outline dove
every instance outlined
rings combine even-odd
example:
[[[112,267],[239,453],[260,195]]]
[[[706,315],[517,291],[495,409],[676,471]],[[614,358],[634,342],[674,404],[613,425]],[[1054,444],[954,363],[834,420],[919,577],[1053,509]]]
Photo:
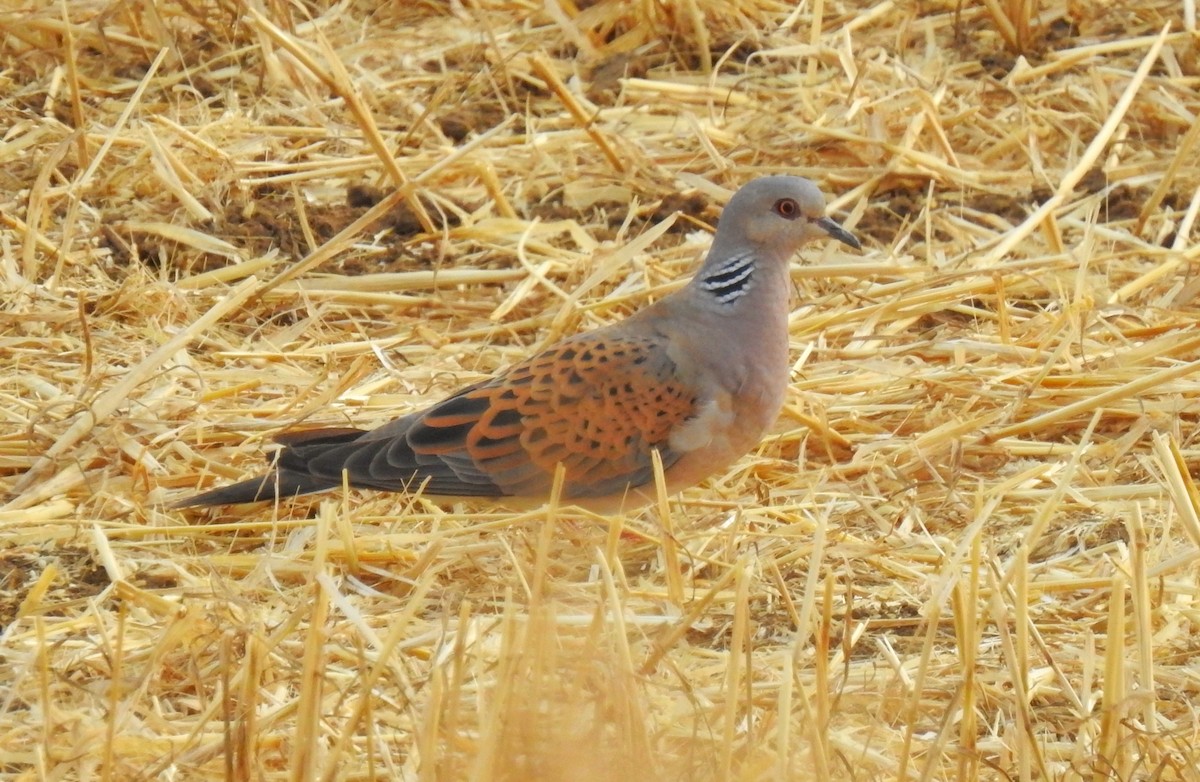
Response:
[[[806,243],[829,238],[861,250],[856,237],[825,214],[825,197],[812,180],[778,174],[754,179],[739,189],[726,204],[706,258],[695,276],[683,287],[619,322],[569,337],[486,379],[374,429],[331,428],[283,433],[274,438],[282,447],[267,474],[186,497],[174,505],[181,508],[282,499],[342,487],[344,478],[349,487],[421,494],[429,499],[487,498],[518,509],[549,500],[559,464],[564,472],[559,501],[602,513],[630,510],[653,501],[657,495],[652,453],[659,452],[667,491],[673,494],[725,470],[758,444],[780,414],[789,380],[790,259]]]

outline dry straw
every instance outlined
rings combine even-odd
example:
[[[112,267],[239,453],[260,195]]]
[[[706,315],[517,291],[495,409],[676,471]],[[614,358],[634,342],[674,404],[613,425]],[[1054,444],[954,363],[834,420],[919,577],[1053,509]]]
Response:
[[[930,779],[1199,779],[1200,495],[1195,484],[1200,391],[1195,225],[1200,206],[1200,70],[1193,3],[889,2],[744,0],[199,4],[74,2],[10,5],[0,12],[0,401],[0,774],[16,779]],[[517,514],[487,505],[440,507],[419,497],[346,492],[295,504],[181,515],[163,502],[259,468],[271,434],[299,423],[371,426],[482,376],[565,334],[616,320],[680,284],[702,253],[724,197],[751,176],[785,171],[817,178],[868,251],[814,248],[795,267],[792,392],[775,433],[725,475],[638,514],[601,519],[558,506]]]

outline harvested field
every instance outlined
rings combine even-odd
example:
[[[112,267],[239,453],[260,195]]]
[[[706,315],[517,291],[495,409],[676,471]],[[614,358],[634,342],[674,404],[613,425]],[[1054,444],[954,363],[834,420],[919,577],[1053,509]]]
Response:
[[[13,779],[812,780],[1200,780],[1200,343],[1199,312],[1200,64],[1194,2],[739,0],[406,0],[394,3],[37,0],[0,7],[0,776]],[[168,502],[261,470],[273,435],[296,425],[374,426],[481,378],[568,334],[617,320],[678,286],[697,265],[728,194],[756,175],[784,172],[813,177],[831,197],[830,212],[864,241],[862,254],[831,243],[807,248],[793,264],[792,391],[773,434],[728,472],[648,510],[607,518],[555,507],[517,513],[486,502],[440,506],[419,497],[355,491],[279,504],[178,512]]]

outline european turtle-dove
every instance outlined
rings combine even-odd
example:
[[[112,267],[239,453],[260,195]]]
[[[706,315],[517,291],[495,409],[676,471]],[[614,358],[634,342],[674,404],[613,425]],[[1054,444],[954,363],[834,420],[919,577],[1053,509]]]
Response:
[[[561,501],[602,512],[639,507],[655,498],[652,451],[659,451],[668,492],[684,489],[725,468],[757,444],[782,409],[789,373],[787,321],[791,288],[788,267],[791,256],[807,242],[827,236],[858,249],[858,239],[824,214],[824,196],[812,181],[792,176],[771,176],[753,180],[734,194],[725,208],[705,262],[689,284],[618,323],[570,337],[487,380],[469,386],[438,403],[369,431],[348,428],[322,429],[282,434],[275,439],[283,446],[271,473],[183,499],[175,507],[205,506],[282,498],[341,487],[344,472],[349,486],[395,491],[419,491],[431,496],[495,498],[510,506],[529,506],[548,499],[558,463],[566,470]]]

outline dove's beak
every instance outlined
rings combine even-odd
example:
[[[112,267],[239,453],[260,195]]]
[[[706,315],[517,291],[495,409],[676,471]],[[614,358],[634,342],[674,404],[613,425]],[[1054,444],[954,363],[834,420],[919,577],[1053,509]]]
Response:
[[[859,241],[855,236],[829,217],[821,217],[814,222],[832,238],[840,242],[861,251],[862,247]]]

